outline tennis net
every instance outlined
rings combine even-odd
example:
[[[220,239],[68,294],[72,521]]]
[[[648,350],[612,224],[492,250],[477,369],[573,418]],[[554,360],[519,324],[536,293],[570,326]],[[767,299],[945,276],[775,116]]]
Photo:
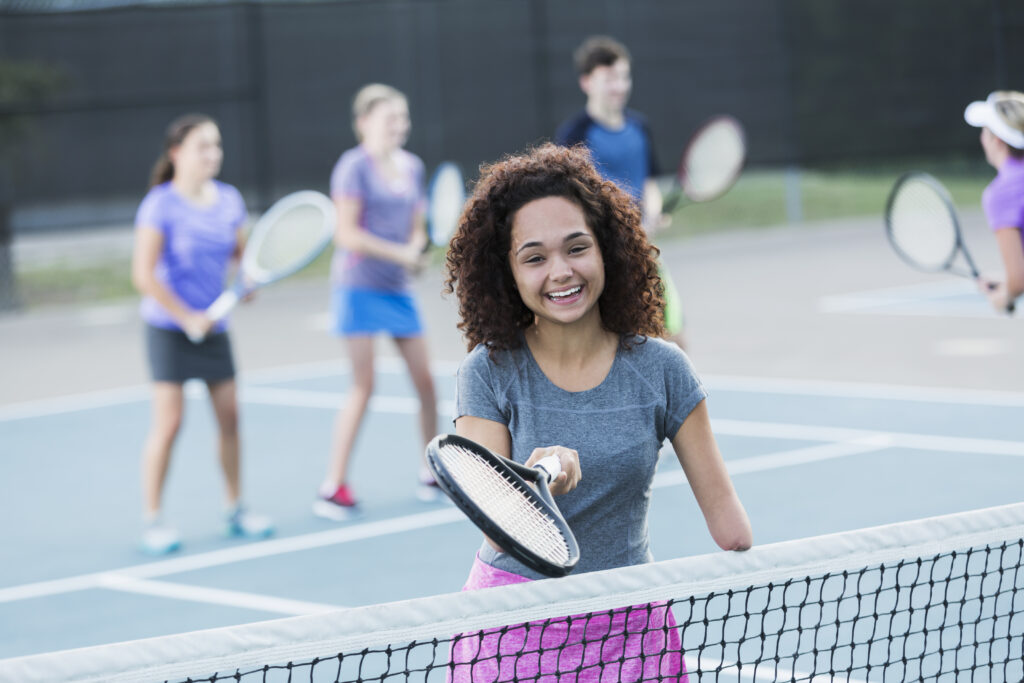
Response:
[[[547,683],[631,681],[820,681],[1024,681],[1024,569],[1024,503],[757,547],[742,553],[720,553],[550,580],[351,609],[200,632],[0,661],[0,681],[340,681],[488,683],[526,680]]]

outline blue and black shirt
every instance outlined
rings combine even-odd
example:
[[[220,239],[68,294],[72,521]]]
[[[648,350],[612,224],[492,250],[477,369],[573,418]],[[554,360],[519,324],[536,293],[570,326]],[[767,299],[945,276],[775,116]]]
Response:
[[[582,143],[589,149],[600,173],[607,179],[613,181],[630,194],[642,205],[644,185],[647,179],[656,176],[659,172],[650,130],[645,117],[640,113],[630,110],[625,111],[625,123],[622,128],[615,130],[606,127],[595,120],[584,110],[561,125],[557,130],[554,142],[567,147]]]

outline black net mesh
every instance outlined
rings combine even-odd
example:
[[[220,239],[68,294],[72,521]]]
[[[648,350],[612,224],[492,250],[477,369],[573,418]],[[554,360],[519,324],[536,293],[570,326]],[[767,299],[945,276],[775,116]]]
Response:
[[[0,660],[0,681],[222,681],[386,683],[426,682],[449,683],[597,683],[657,681],[1024,681],[1024,503],[812,538],[755,547],[743,553],[717,553],[613,570],[464,592],[10,660]]]
[[[296,662],[186,679],[190,681],[331,681],[348,682],[449,681],[457,683],[624,681],[786,680],[899,681],[917,680],[1018,681],[1024,677],[1024,573],[1020,568],[1024,540],[1018,540],[834,573],[796,578],[787,581],[511,625],[417,642],[402,642]]]

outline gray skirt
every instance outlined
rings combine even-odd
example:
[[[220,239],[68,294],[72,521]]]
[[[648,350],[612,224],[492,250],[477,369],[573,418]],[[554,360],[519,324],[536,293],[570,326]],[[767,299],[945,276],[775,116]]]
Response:
[[[189,379],[198,379],[212,383],[232,379],[235,375],[235,371],[228,332],[212,333],[201,343],[194,345],[182,331],[162,328],[147,324],[145,333],[146,349],[152,380],[157,381],[182,383]]]

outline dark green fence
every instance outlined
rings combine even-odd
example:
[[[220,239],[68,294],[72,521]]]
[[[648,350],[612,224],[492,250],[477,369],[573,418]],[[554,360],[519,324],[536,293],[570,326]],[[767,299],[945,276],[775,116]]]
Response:
[[[220,120],[227,148],[223,178],[242,187],[257,208],[279,194],[298,187],[326,188],[330,170],[339,153],[353,144],[348,105],[357,87],[374,80],[393,84],[409,94],[413,117],[411,148],[432,165],[453,158],[467,169],[551,136],[558,122],[583,104],[571,63],[571,50],[589,33],[607,33],[622,39],[634,53],[634,106],[650,117],[663,166],[670,167],[689,134],[706,116],[730,111],[747,125],[752,165],[813,164],[976,152],[976,133],[961,122],[964,104],[998,87],[1024,88],[1024,4],[1007,0],[718,0],[704,3],[669,0],[367,0],[331,2],[130,3],[9,1],[0,5],[0,60],[43,62],[64,74],[64,87],[36,104],[0,103],[0,122],[14,113],[30,114],[33,125],[7,156],[13,161],[15,228],[21,230],[127,218],[142,192],[167,121],[186,111],[205,111]]]

